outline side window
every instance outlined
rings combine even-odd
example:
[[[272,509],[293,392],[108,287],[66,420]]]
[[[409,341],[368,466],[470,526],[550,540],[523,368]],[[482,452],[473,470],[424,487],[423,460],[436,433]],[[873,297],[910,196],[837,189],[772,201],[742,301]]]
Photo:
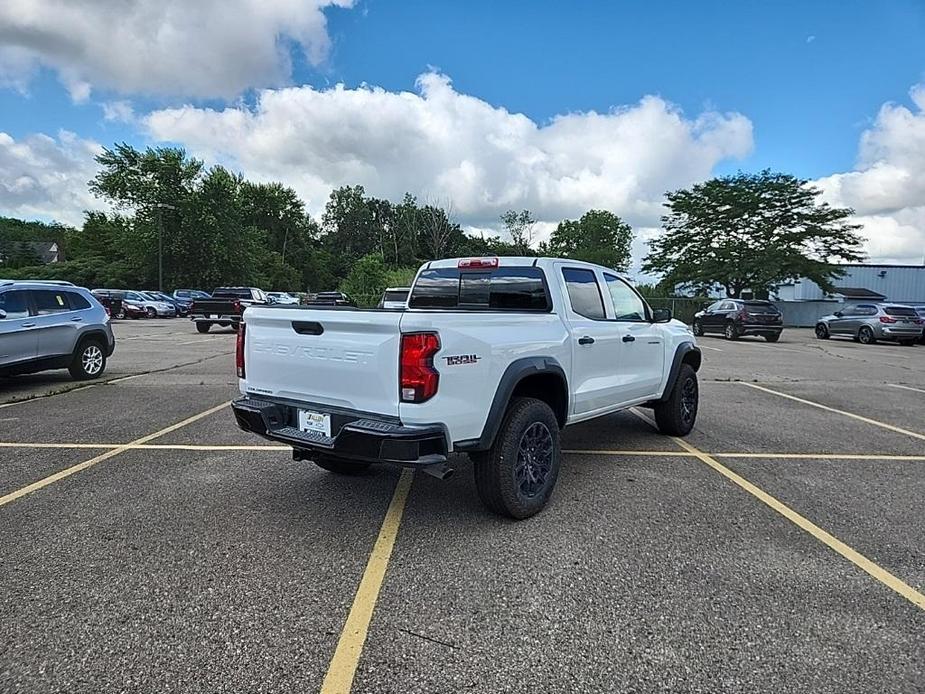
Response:
[[[32,290],[32,294],[38,315],[47,315],[64,312],[71,310],[67,299],[67,293],[49,290]]]
[[[66,295],[72,310],[83,310],[91,308],[89,301],[83,296],[74,292],[67,292]]]
[[[734,311],[736,307],[734,302],[730,301],[724,301],[721,308],[722,311]]]
[[[618,277],[604,273],[604,277],[612,300],[616,321],[646,321],[646,312],[644,303],[631,287]]]
[[[710,312],[714,312],[719,311],[721,306],[723,302],[715,302],[714,303],[707,307],[706,311]]]
[[[6,320],[10,320],[28,317],[29,312],[27,295],[25,291],[7,291],[0,294],[0,307],[6,314]]]
[[[877,307],[873,306],[862,306],[864,307],[859,307],[860,311],[859,310],[860,315],[868,316],[872,316],[877,315]]]
[[[605,314],[601,292],[593,270],[573,268],[563,268],[562,272],[565,280],[572,309],[578,314],[593,320],[605,320]]]

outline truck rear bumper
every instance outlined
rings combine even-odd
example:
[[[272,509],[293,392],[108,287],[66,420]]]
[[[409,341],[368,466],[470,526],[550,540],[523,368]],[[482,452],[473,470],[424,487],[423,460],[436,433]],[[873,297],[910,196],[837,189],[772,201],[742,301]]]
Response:
[[[339,430],[329,438],[321,433],[301,431],[298,427],[298,408],[291,404],[264,399],[245,397],[232,402],[232,408],[239,428],[291,446],[298,452],[306,453],[310,459],[312,453],[325,453],[351,460],[378,462],[417,467],[443,464],[447,458],[447,439],[444,427],[436,424],[408,426],[359,413],[351,414],[338,411],[337,418],[341,424]]]

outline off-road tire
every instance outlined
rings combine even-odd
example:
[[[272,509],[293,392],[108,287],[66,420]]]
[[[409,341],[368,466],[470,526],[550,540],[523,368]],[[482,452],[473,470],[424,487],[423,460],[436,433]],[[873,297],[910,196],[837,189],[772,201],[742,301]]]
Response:
[[[97,339],[89,338],[81,341],[74,352],[73,357],[68,369],[72,377],[76,380],[88,380],[99,378],[105,371],[107,359],[105,345]]]
[[[208,333],[210,329],[212,324],[207,322],[196,322],[196,328],[198,332],[203,334]]]
[[[857,339],[860,343],[868,345],[876,343],[876,339],[871,328],[867,326],[862,326],[859,330],[857,334]]]
[[[494,513],[517,519],[524,519],[534,515],[544,508],[552,495],[560,469],[561,457],[558,420],[549,405],[539,399],[520,397],[511,400],[491,450],[472,455],[476,489],[483,504]],[[535,468],[546,470],[538,487],[531,493],[523,488],[534,482],[534,454],[543,461]],[[539,452],[530,446],[537,436],[543,440],[543,450]],[[518,480],[517,473],[523,474],[523,480]]]
[[[320,454],[313,458],[315,464],[325,470],[336,474],[345,475],[355,475],[364,472],[370,467],[371,463],[366,462],[352,461],[330,455]]]
[[[682,364],[670,394],[666,400],[657,403],[654,408],[655,419],[661,433],[673,436],[685,436],[694,428],[699,407],[699,387],[696,371],[688,364]]]

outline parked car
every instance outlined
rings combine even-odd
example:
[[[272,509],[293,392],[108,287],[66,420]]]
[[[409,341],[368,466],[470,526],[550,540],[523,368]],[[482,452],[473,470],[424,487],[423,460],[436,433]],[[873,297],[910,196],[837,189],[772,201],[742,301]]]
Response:
[[[166,293],[152,290],[147,290],[142,293],[146,296],[151,298],[156,301],[161,301],[174,307],[176,316],[185,317],[189,314],[190,307],[192,306],[193,300],[178,299]]]
[[[916,306],[915,309],[918,315],[923,321],[923,331],[919,341],[921,344],[925,344],[925,306]]]
[[[201,290],[187,289],[178,289],[173,292],[173,297],[177,299],[193,301],[197,299],[207,299],[211,297],[209,293]]]
[[[304,304],[314,306],[335,306],[356,307],[355,301],[345,293],[336,291],[320,292],[309,298]]]
[[[417,274],[405,311],[356,310],[340,312],[333,308],[248,307],[237,339],[236,362],[242,396],[232,404],[239,428],[292,446],[295,460],[312,460],[325,470],[350,475],[377,461],[421,469],[441,479],[451,474],[446,459],[451,452],[471,454],[478,494],[489,510],[522,519],[541,511],[552,494],[560,467],[559,429],[635,406],[651,406],[661,432],[682,437],[693,429],[698,409],[698,380],[701,354],[689,329],[666,309],[652,310],[631,285],[609,269],[584,262],[549,258],[497,257],[432,261]]]
[[[716,302],[705,309],[696,313],[693,320],[692,329],[695,335],[699,336],[709,333],[719,333],[729,340],[735,340],[744,335],[758,335],[763,337],[769,342],[778,342],[783,329],[782,314],[776,306],[769,301],[755,300],[725,299]]]
[[[195,300],[190,311],[190,318],[195,322],[198,333],[207,333],[213,324],[237,330],[243,310],[250,305],[270,303],[265,293],[258,288],[250,287],[222,287],[214,290],[210,298]]]
[[[905,345],[913,345],[922,337],[923,320],[913,307],[886,303],[860,304],[847,306],[831,315],[824,317],[817,322],[815,332],[817,338],[822,339],[837,336],[851,337],[863,344],[872,344],[879,340],[895,341]]]
[[[404,287],[392,287],[385,290],[378,304],[378,308],[391,309],[405,309],[407,306],[407,300],[410,292],[410,288]]]
[[[0,376],[4,376],[65,368],[78,380],[97,378],[105,371],[107,359],[114,352],[115,342],[106,310],[88,290],[70,285],[52,284],[41,282],[7,281],[0,283]]]
[[[112,318],[119,319],[123,319],[130,318],[134,319],[147,317],[147,313],[145,309],[142,305],[131,302],[126,299],[124,290],[97,289],[93,289],[91,293],[101,304],[110,308],[110,314]]]
[[[300,302],[299,298],[292,295],[286,292],[267,292],[266,295],[271,303],[283,305],[298,305]]]

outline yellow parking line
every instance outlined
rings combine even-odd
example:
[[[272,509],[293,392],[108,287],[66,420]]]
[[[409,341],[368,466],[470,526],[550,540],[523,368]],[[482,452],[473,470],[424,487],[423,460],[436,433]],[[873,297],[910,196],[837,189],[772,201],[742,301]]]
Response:
[[[911,602],[925,611],[925,596],[889,572],[878,565],[769,494],[698,449],[679,437],[671,437],[673,441],[690,454],[741,488],[848,560],[880,582]],[[632,412],[649,423],[655,425],[651,419],[634,409]]]
[[[925,455],[907,455],[835,453],[820,454],[806,453],[779,453],[729,452],[727,453],[709,453],[708,455],[719,458],[768,459],[820,460],[869,460],[892,461],[925,461]]]
[[[922,389],[903,385],[887,383],[889,384],[885,384],[890,387],[913,391],[921,393],[925,393],[925,389]]]
[[[321,688],[321,694],[345,694],[350,692],[357,667],[367,635],[368,629],[395,542],[413,477],[413,472],[407,468],[402,471],[355,596],[350,612],[344,625],[334,654],[331,660]]]
[[[134,446],[148,442],[208,416],[228,406],[231,402],[225,402],[151,434],[139,438],[129,443],[107,451],[93,458],[60,471],[31,484],[0,497],[0,506],[3,506],[32,492],[36,491],[67,477],[129,450]]]
[[[739,382],[741,384],[754,389],[772,394],[794,401],[848,417],[876,426],[892,431],[913,437],[921,440],[925,440],[925,434],[901,428],[893,425],[819,403],[794,396],[752,383],[746,382]]]
[[[689,454],[681,451],[660,451],[638,450],[605,450],[583,449],[563,449],[561,452],[565,454],[572,454],[593,455],[598,454],[620,456],[683,457],[689,457]]]

